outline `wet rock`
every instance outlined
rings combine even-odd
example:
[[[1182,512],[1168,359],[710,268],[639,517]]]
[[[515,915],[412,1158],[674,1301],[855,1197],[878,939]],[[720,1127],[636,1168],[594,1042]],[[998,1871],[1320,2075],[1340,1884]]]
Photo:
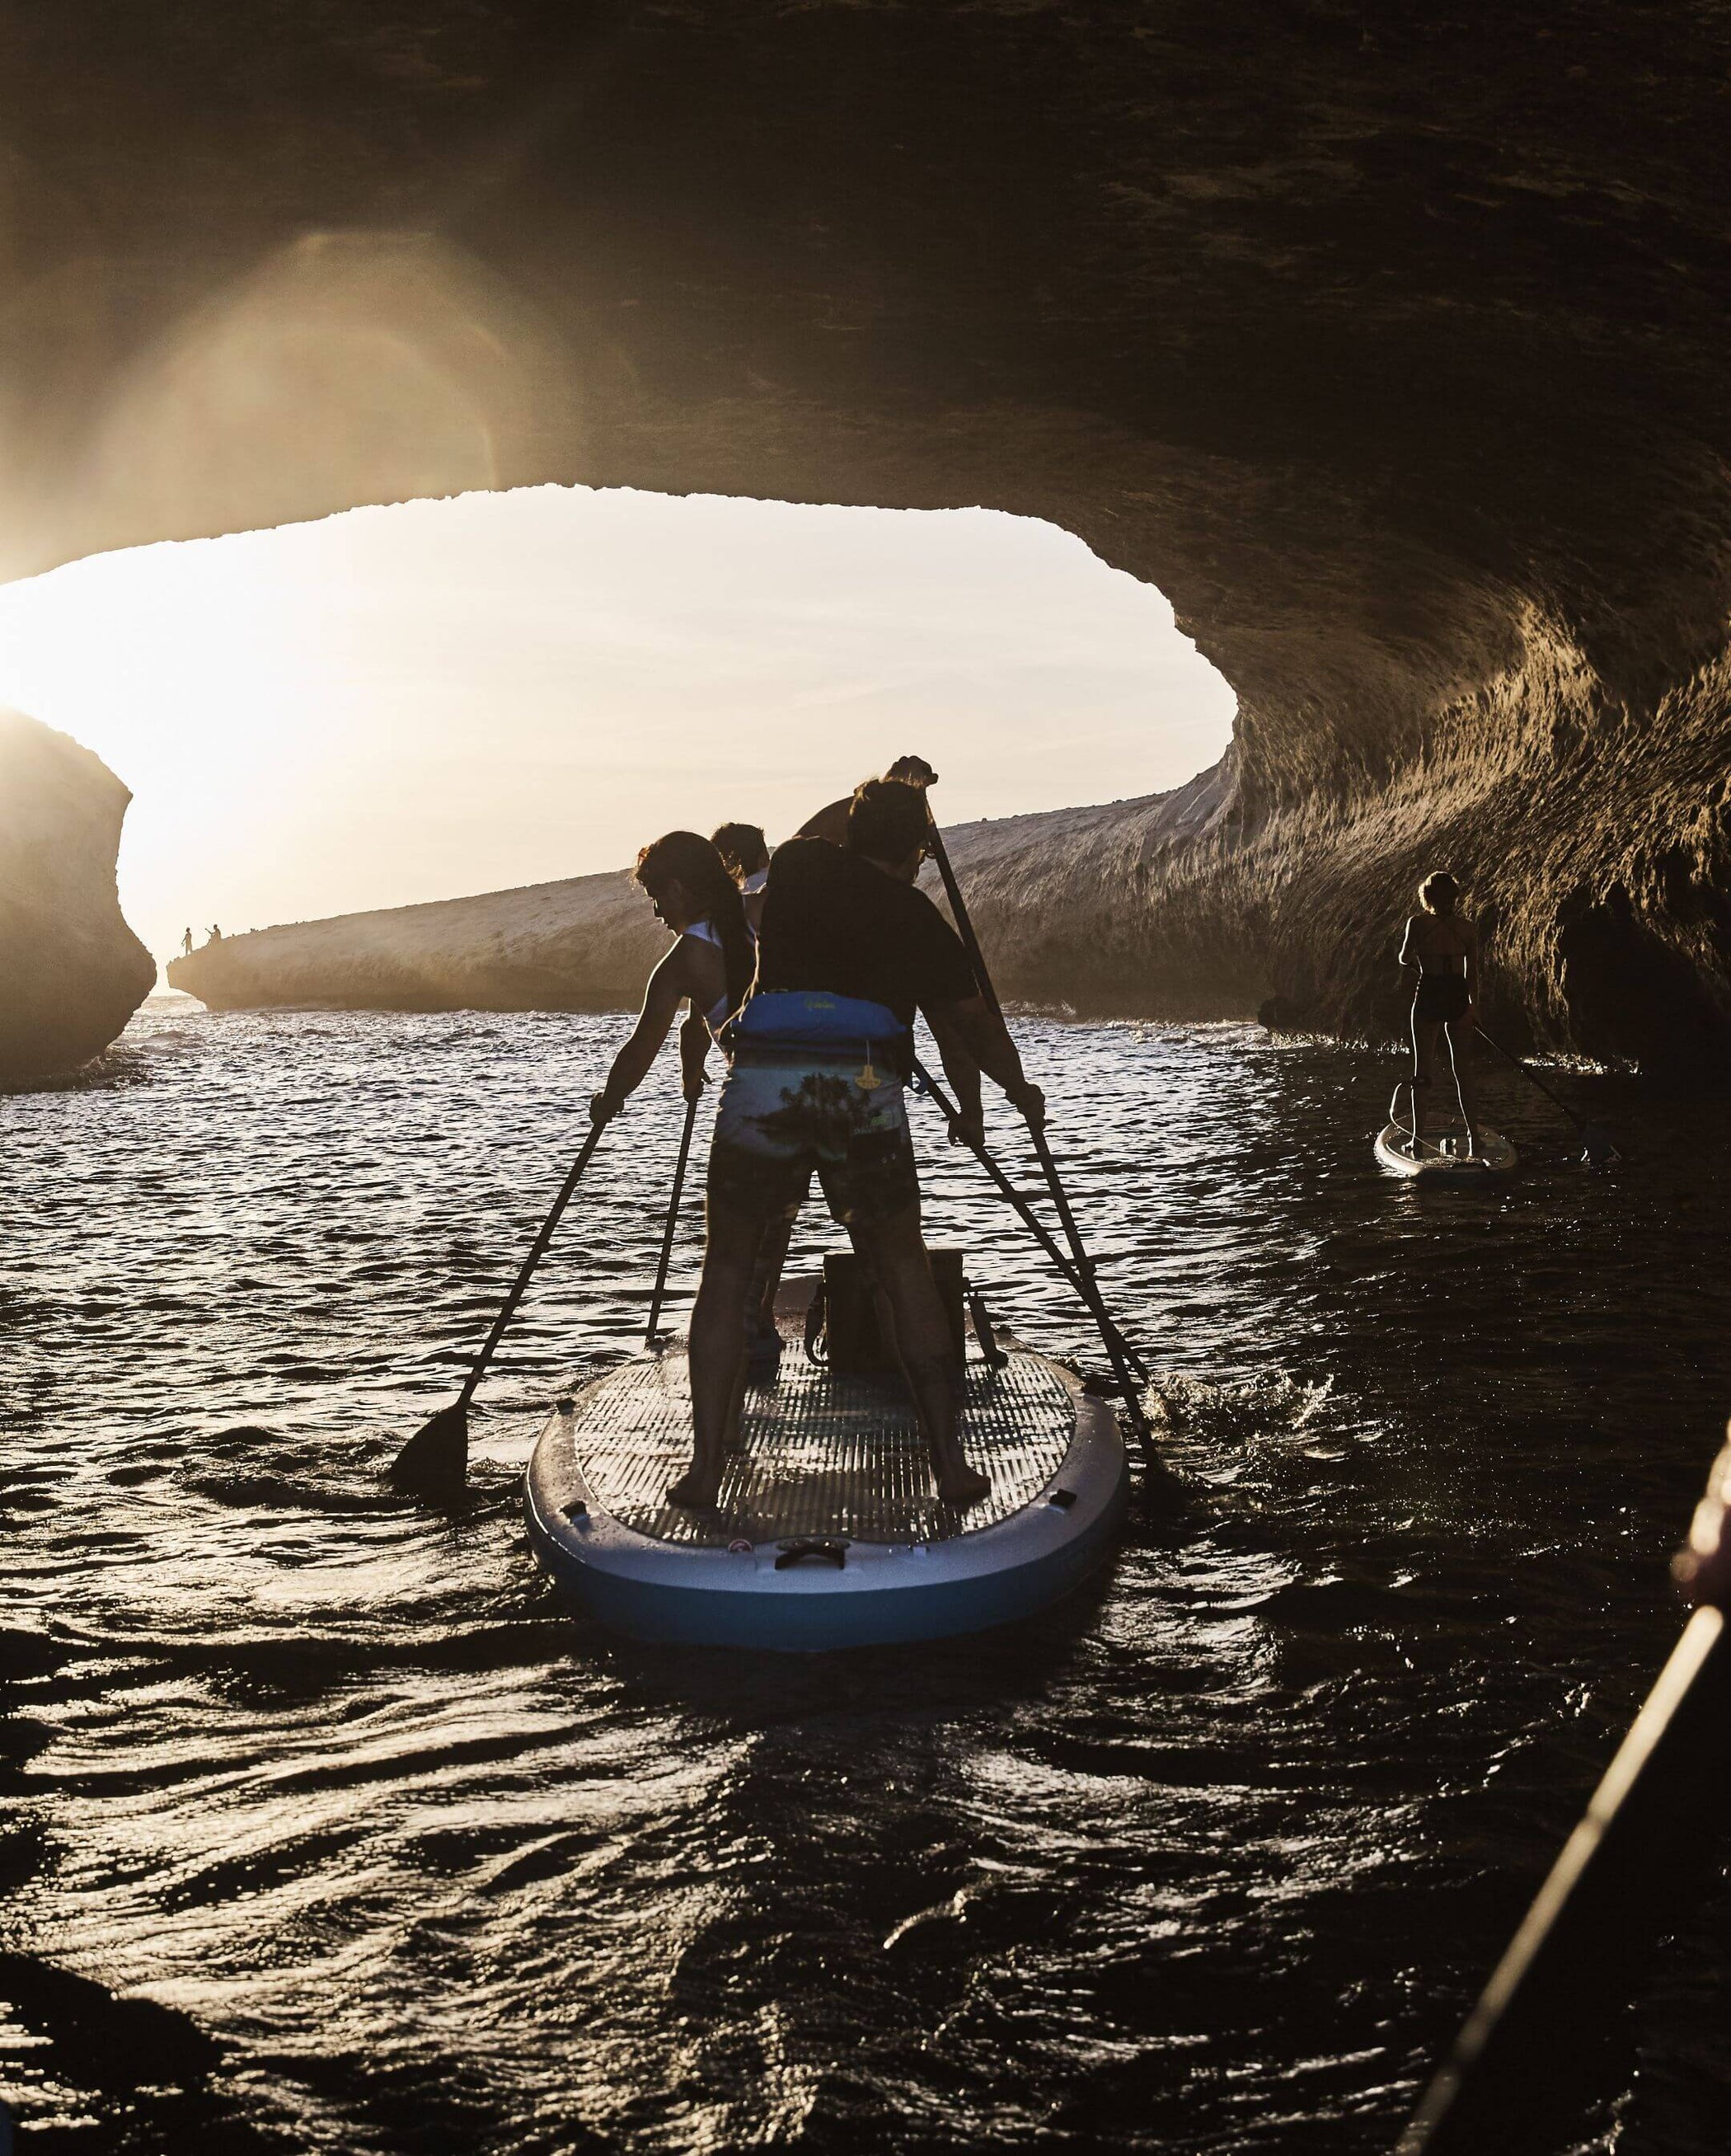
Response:
[[[26,2028],[64,2048],[71,2079],[105,2090],[130,2090],[141,2085],[197,2086],[220,2064],[221,2046],[187,2017],[147,1999],[120,1997],[98,1983],[20,1953],[0,1953],[0,1995]]]
[[[1730,409],[1723,395],[1731,18],[1705,4],[1646,12],[1537,0],[1353,13],[1327,1],[1177,0],[1165,7],[704,0],[641,10],[551,9],[532,0],[240,13],[166,0],[146,32],[73,3],[8,33],[0,83],[19,276],[1,370],[12,413],[0,568],[415,494],[549,480],[930,508],[973,502],[1052,519],[1163,590],[1242,700],[1216,816],[1171,841],[1146,803],[1091,825],[997,834],[980,859],[1001,949],[1034,937],[1036,979],[1080,980],[1083,1007],[1249,1014],[1278,995],[1314,1029],[1390,1037],[1400,1029],[1393,942],[1420,874],[1446,863],[1491,915],[1488,1015],[1509,1034],[1714,1073],[1731,1045]]]
[[[17,712],[0,711],[0,1085],[69,1070],[101,1050],[117,1036],[156,981],[155,963],[123,919],[117,895],[115,865],[129,791],[97,757],[69,737]]]

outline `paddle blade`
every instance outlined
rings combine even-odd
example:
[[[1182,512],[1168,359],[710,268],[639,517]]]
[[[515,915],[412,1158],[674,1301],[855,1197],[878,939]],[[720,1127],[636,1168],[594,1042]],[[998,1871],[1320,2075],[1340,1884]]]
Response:
[[[455,1404],[439,1411],[402,1447],[388,1471],[388,1479],[398,1489],[419,1493],[447,1493],[463,1486],[466,1478],[468,1448],[467,1410]]]
[[[1583,1127],[1584,1147],[1582,1159],[1585,1164],[1595,1167],[1606,1167],[1616,1164],[1623,1157],[1609,1129],[1602,1124],[1589,1124]]]

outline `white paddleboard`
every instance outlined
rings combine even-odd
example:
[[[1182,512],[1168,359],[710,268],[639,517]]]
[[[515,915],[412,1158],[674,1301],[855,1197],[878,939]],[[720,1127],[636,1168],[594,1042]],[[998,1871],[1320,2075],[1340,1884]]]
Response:
[[[632,1360],[556,1408],[544,1427],[525,1481],[527,1530],[534,1553],[562,1591],[608,1626],[643,1640],[803,1650],[926,1640],[985,1629],[1027,1615],[1064,1594],[1108,1557],[1124,1510],[1128,1481],[1125,1452],[1111,1409],[1063,1368],[1000,1335],[1007,1356],[1001,1369],[970,1359],[959,1424],[968,1456],[992,1476],[991,1496],[960,1513],[938,1502],[905,1389],[891,1380],[841,1376],[812,1367],[790,1348],[774,1381],[748,1394],[739,1450],[730,1460],[715,1511],[699,1515],[667,1505],[664,1492],[689,1457],[691,1396],[683,1343]]]
[[[1479,1130],[1479,1151],[1468,1158],[1435,1150],[1429,1141],[1422,1149],[1416,1148],[1411,1135],[1401,1127],[1390,1122],[1378,1135],[1375,1142],[1375,1157],[1381,1166],[1394,1173],[1426,1183],[1469,1187],[1509,1174],[1519,1158],[1513,1143],[1500,1133],[1486,1128]],[[1464,1145],[1464,1139],[1455,1138],[1444,1142]]]

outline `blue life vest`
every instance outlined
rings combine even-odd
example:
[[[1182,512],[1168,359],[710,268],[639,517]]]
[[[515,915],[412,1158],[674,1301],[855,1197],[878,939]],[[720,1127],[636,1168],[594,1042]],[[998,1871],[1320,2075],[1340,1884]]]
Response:
[[[728,1045],[746,1049],[880,1050],[899,1056],[908,1048],[912,1036],[893,1011],[879,1003],[818,991],[762,992],[750,998],[725,1029]]]

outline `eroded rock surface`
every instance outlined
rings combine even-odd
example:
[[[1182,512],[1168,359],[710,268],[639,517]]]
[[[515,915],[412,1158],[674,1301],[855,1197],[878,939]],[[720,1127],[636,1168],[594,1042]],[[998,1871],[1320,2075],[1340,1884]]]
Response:
[[[171,963],[168,982],[215,1008],[306,1007],[432,1010],[464,1009],[581,1010],[635,1007],[649,968],[669,943],[643,896],[622,870],[490,894],[284,926],[226,937]]]
[[[1134,801],[975,823],[953,828],[945,837],[1000,992],[1009,998],[1069,1006],[1083,1014],[1216,1018],[1247,1015],[1268,993],[1265,977],[1226,950],[1196,957],[1193,937],[1152,933],[1159,917],[1139,900],[1147,881],[1169,874],[1173,860],[1191,856],[1232,795],[1226,768],[1218,766],[1183,788]],[[227,938],[170,964],[168,980],[217,1008],[318,1006],[343,1008],[619,1009],[636,1007],[648,970],[668,942],[625,870],[453,901],[336,917]],[[937,874],[928,866],[924,884],[941,901]]]
[[[95,756],[68,737],[17,712],[0,711],[0,1086],[69,1070],[101,1050],[117,1036],[156,981],[156,964],[121,916],[115,867],[129,790]]]
[[[1051,967],[1074,961],[1126,1003],[1275,993],[1293,1022],[1374,1033],[1391,1024],[1390,942],[1421,871],[1447,862],[1492,918],[1492,1007],[1518,1035],[1718,1071],[1731,1045],[1728,511],[1731,14],[1704,0],[1656,10],[1554,0],[1342,9],[1334,0],[1108,0],[1083,10],[1037,0],[445,0],[223,9],[67,0],[0,27],[14,270],[1,367],[10,410],[4,565],[16,572],[103,544],[218,530],[455,487],[553,480],[924,507],[976,502],[1052,519],[1162,589],[1242,699],[1221,811],[1189,844],[1150,844],[1141,809],[991,872],[993,905],[1038,921]],[[1055,932],[1049,897],[1081,909]]]

